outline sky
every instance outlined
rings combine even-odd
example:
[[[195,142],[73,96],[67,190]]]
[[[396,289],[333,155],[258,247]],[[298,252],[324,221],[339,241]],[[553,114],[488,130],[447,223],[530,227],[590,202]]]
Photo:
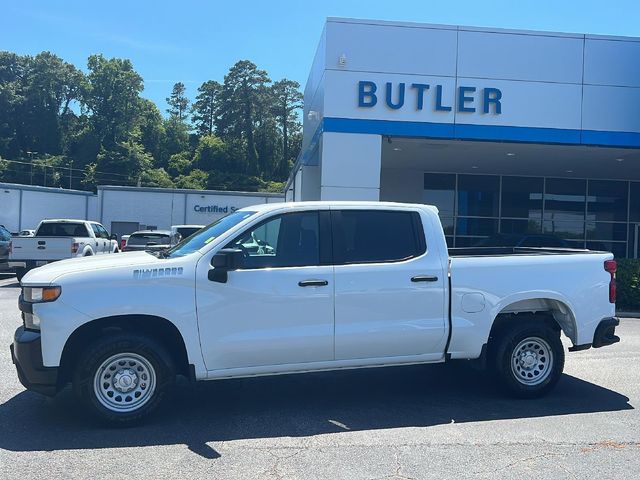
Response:
[[[85,71],[88,56],[95,53],[130,59],[145,81],[143,96],[154,101],[164,113],[168,96],[174,83],[180,81],[185,83],[188,95],[193,98],[199,85],[210,78],[221,82],[231,65],[242,59],[249,59],[268,72],[273,81],[289,77],[304,86],[326,17],[345,17],[447,24],[631,36],[640,36],[640,0],[495,0],[382,0],[355,1],[345,0],[288,1],[280,0],[126,0],[91,1],[83,0],[4,0],[0,6],[0,49],[22,54],[36,54],[47,49]]]

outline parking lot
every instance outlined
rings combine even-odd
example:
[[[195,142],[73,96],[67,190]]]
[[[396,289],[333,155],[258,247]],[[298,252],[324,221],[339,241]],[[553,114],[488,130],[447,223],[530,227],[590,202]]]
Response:
[[[640,465],[640,368],[640,319],[624,319],[618,330],[623,342],[612,347],[568,354],[564,377],[553,394],[541,400],[519,401],[501,397],[479,373],[460,365],[428,365],[200,383],[194,386],[183,382],[148,425],[125,429],[106,429],[82,412],[68,390],[52,400],[24,390],[18,381],[7,348],[21,319],[16,305],[19,289],[14,277],[0,274],[0,478],[179,478],[328,478],[332,479],[435,478],[531,478],[542,474],[547,478],[636,478]]]

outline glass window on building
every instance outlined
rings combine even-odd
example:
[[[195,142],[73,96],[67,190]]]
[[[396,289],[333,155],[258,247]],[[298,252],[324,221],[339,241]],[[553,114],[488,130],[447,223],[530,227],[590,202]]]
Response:
[[[588,184],[587,207],[587,221],[612,221],[627,222],[628,193],[628,183],[623,181],[589,180]]]
[[[573,247],[584,248],[585,224],[586,180],[557,178],[547,178],[545,187],[543,233],[554,235],[565,240],[570,240]]]
[[[482,175],[458,175],[458,181],[457,204],[457,212],[458,216],[498,217],[499,211],[499,202],[500,180],[500,176]]]
[[[630,207],[629,218],[631,222],[640,223],[640,182],[631,182],[630,189]]]
[[[424,175],[424,203],[430,205],[435,205],[439,210],[440,217],[444,218],[448,217],[453,218],[455,210],[455,198],[456,178],[456,174],[434,174],[428,173]]]
[[[506,176],[502,178],[502,217],[529,219],[533,219],[537,221],[539,226],[542,215],[544,182],[542,178],[522,177],[510,177]]]

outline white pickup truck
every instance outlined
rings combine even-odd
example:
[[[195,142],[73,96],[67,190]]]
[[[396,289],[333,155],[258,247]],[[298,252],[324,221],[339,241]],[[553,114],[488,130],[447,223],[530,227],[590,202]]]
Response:
[[[118,243],[115,235],[110,235],[102,225],[92,221],[64,219],[49,219],[41,221],[32,237],[14,237],[11,243],[9,259],[9,267],[16,271],[16,275],[19,281],[31,269],[51,262],[74,257],[83,257],[118,252]]]
[[[492,371],[506,391],[523,398],[545,395],[561,377],[564,361],[561,331],[572,341],[571,352],[619,342],[615,332],[615,262],[611,253],[561,249],[509,248],[448,250],[435,206],[370,202],[314,202],[272,204],[243,208],[215,222],[166,252],[129,252],[116,257],[61,261],[33,270],[24,277],[19,305],[24,318],[11,347],[20,380],[26,388],[52,396],[70,382],[82,401],[103,419],[121,424],[139,420],[151,412],[173,387],[176,374],[199,380],[476,359]]]

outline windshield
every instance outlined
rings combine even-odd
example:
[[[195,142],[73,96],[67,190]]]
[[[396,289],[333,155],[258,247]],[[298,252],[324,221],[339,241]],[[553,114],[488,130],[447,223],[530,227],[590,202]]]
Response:
[[[246,211],[237,211],[226,216],[205,227],[190,237],[185,239],[167,252],[166,257],[178,257],[186,255],[200,249],[224,233],[255,213],[254,211]]]

